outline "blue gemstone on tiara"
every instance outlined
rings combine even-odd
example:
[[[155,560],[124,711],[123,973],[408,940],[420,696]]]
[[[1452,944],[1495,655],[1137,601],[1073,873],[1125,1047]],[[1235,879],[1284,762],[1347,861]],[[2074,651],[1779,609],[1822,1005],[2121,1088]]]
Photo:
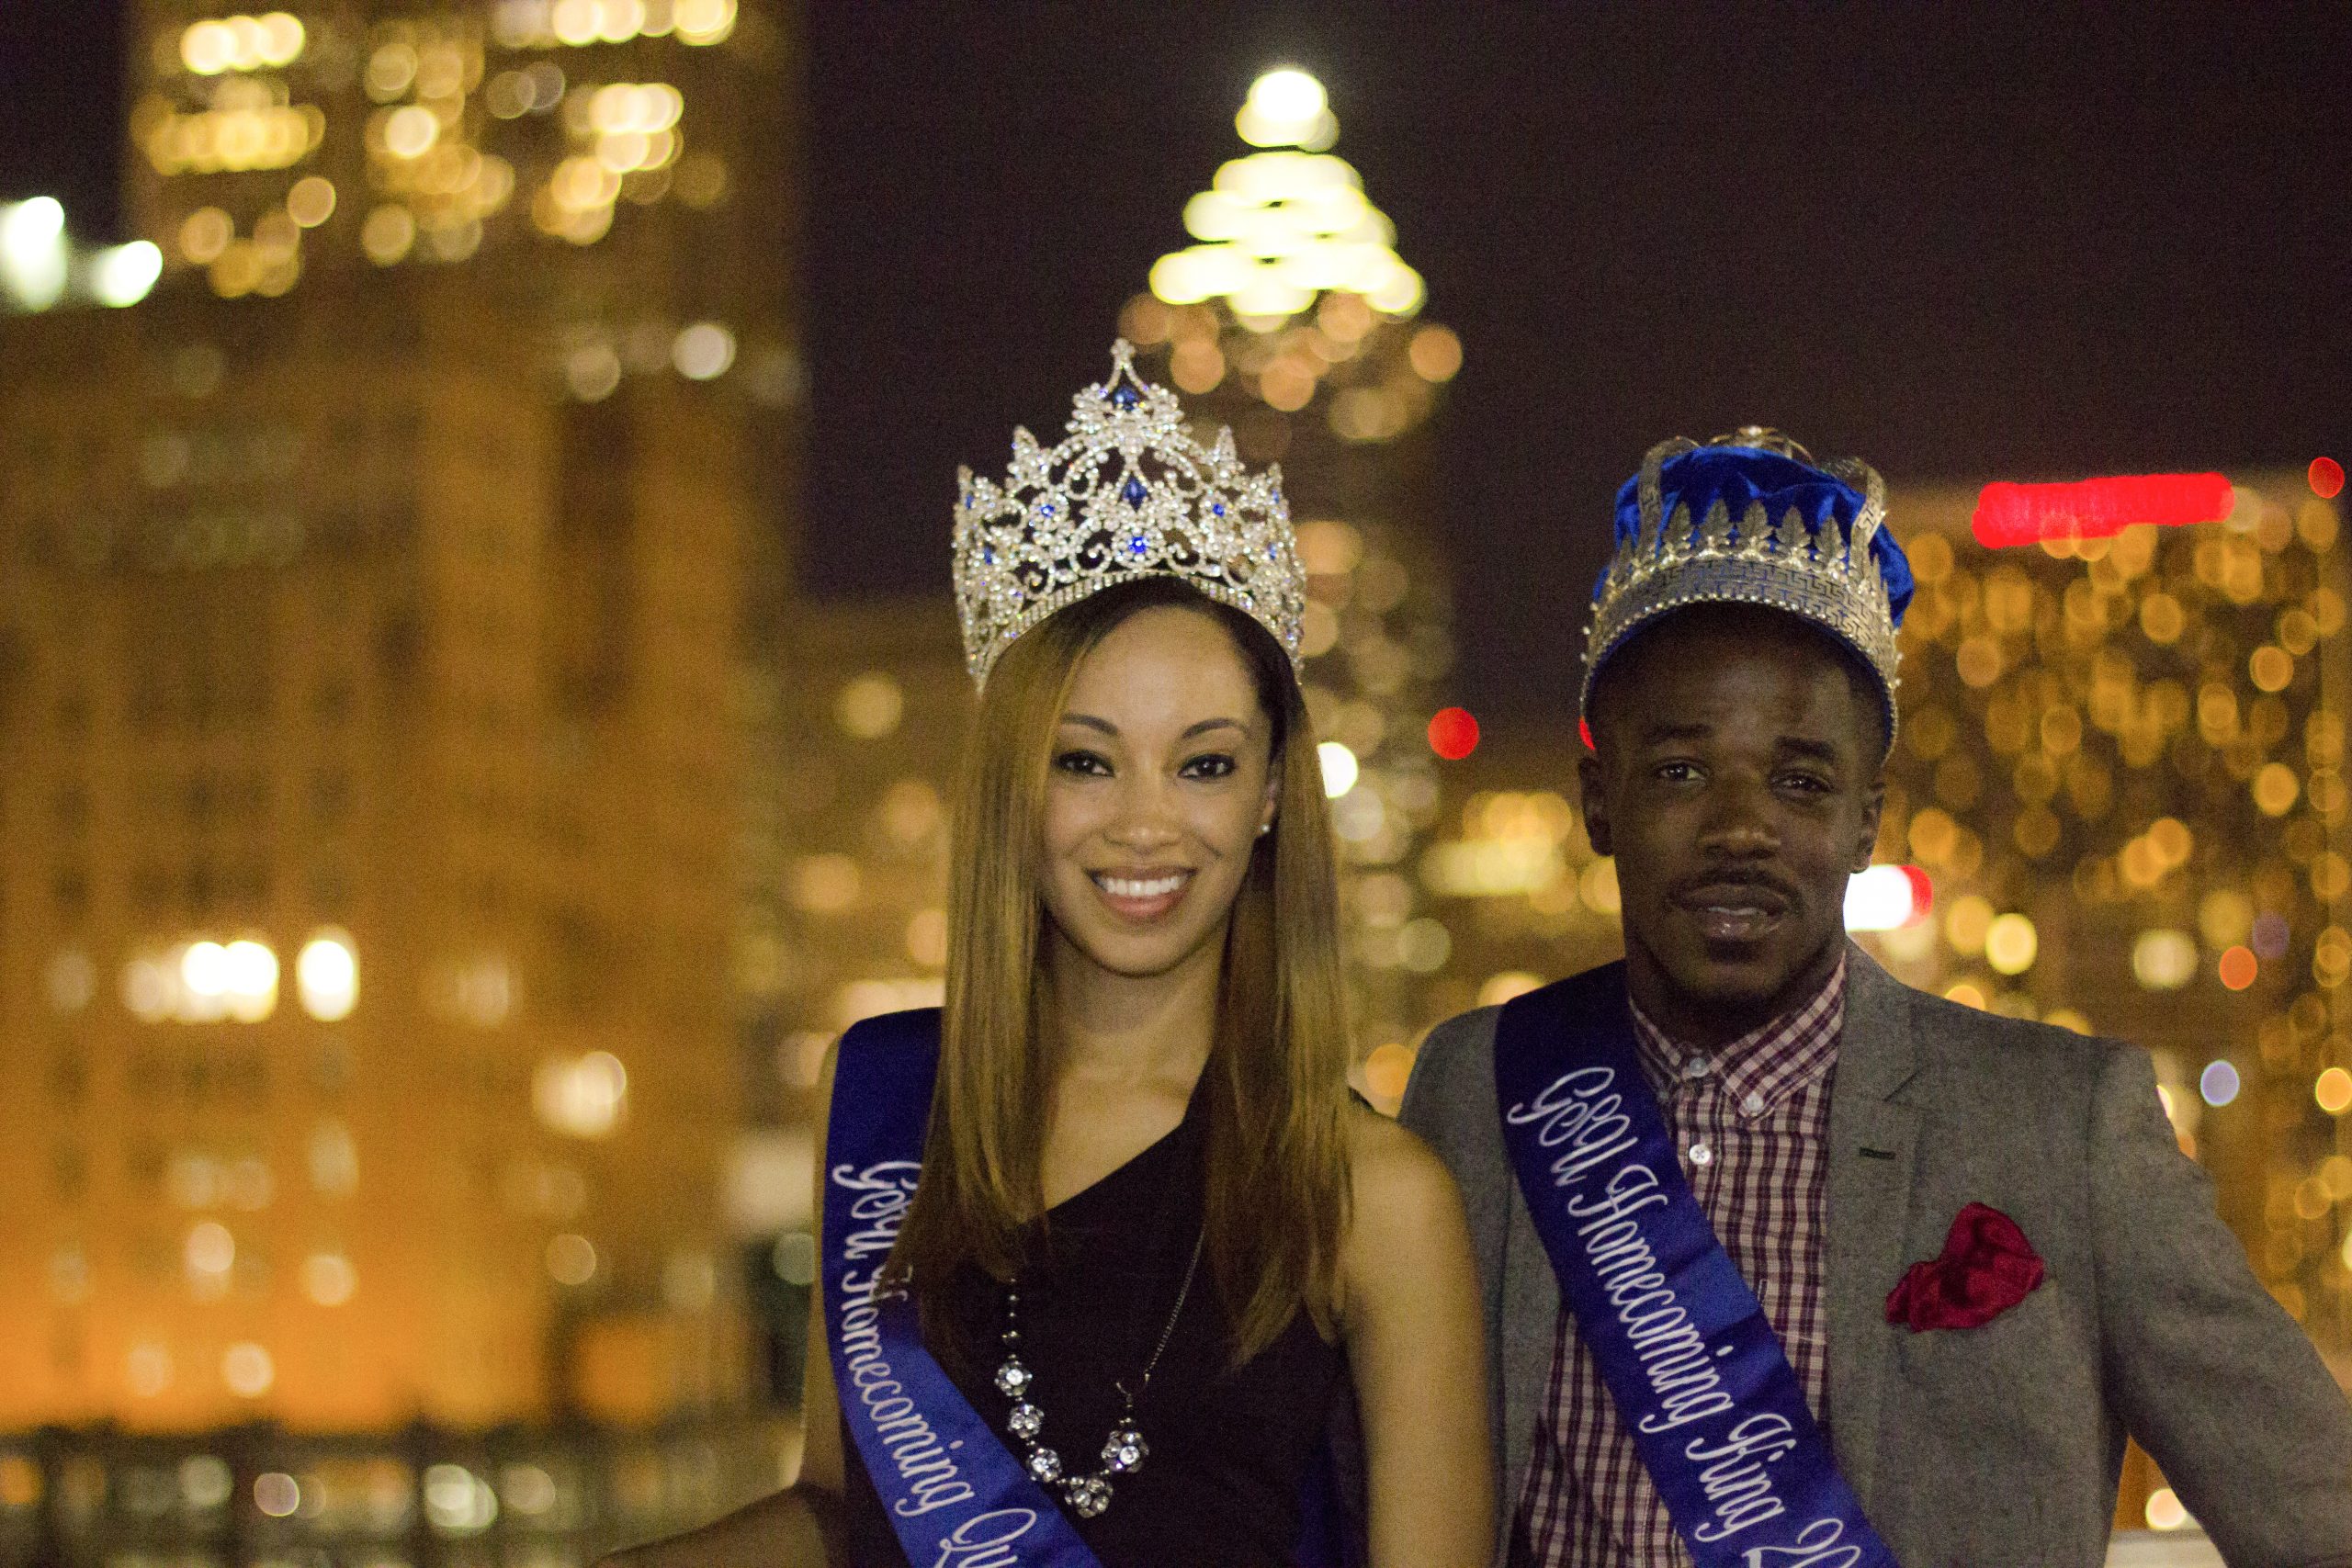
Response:
[[[1140,401],[1140,394],[1134,387],[1123,385],[1115,389],[1108,395],[1114,406],[1124,411],[1133,409]]]
[[[1224,502],[1212,502],[1211,511],[1213,515],[1221,519],[1227,515],[1227,508]]]
[[[1127,543],[1128,552],[1132,557],[1140,558],[1147,554],[1148,547],[1148,541],[1145,536],[1139,533],[1130,536]]]
[[[1133,508],[1139,508],[1147,498],[1148,492],[1146,487],[1138,478],[1130,476],[1120,492],[1123,499]]]

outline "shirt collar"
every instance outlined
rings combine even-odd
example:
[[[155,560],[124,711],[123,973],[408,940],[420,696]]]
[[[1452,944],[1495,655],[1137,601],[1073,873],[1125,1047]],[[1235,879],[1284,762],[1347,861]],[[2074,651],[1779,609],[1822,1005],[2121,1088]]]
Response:
[[[1807,999],[1739,1038],[1706,1052],[1673,1040],[1627,998],[1641,1064],[1654,1089],[1663,1094],[1676,1081],[1712,1082],[1750,1116],[1770,1110],[1800,1088],[1826,1075],[1834,1065],[1844,1017],[1847,969],[1843,952],[1822,987]]]

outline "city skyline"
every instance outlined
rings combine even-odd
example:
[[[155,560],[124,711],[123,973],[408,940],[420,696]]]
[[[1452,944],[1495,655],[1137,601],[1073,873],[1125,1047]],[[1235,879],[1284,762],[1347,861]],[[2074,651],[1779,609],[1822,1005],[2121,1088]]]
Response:
[[[1358,6],[1298,4],[1190,10],[1179,28],[1156,8],[818,7],[808,18],[808,200],[831,214],[808,243],[809,515],[817,537],[865,542],[808,561],[806,584],[827,598],[937,589],[955,466],[990,459],[1010,423],[1048,421],[1097,364],[1117,308],[1152,258],[1182,243],[1181,204],[1229,144],[1232,107],[1260,70],[1293,61],[1327,83],[1356,162],[1398,225],[1467,351],[1433,461],[1464,612],[1453,695],[1484,713],[1544,716],[1572,686],[1573,647],[1553,628],[1577,619],[1601,557],[1609,497],[1653,440],[1764,422],[1824,452],[1859,454],[1901,482],[2297,465],[2346,446],[2340,390],[2352,378],[2335,289],[2352,220],[2331,166],[2352,113],[2332,62],[2352,55],[2352,15],[2324,5],[2080,17],[2032,6],[1722,16],[1659,4],[1593,17],[1506,6],[1436,17]],[[115,164],[104,2],[29,0],[0,18],[1,196],[53,192],[97,209]]]
[[[1583,594],[1637,423],[1672,418],[1691,434],[1785,399],[1824,454],[1861,451],[1884,468],[1920,593],[1905,631],[1904,723],[1879,847],[1912,904],[1862,938],[1905,980],[1964,1004],[2140,1041],[2258,1272],[2352,1376],[2352,799],[2342,782],[2347,599],[2340,505],[2305,464],[2329,430],[2340,334],[2323,316],[2317,249],[2343,220],[2318,197],[2175,248],[2194,213],[2144,207],[2259,117],[2190,114],[2175,164],[2121,184],[2030,193],[1996,136],[1917,146],[1965,87],[2013,131],[2036,112],[2010,100],[2080,64],[2028,58],[2051,25],[1999,35],[1981,23],[1928,26],[1902,71],[1943,73],[1895,141],[1871,149],[1848,134],[1884,106],[1905,58],[1892,39],[1856,39],[1866,85],[1780,77],[1818,20],[1727,51],[1687,22],[1592,32],[1498,11],[1470,41],[1434,25],[1348,32],[1309,7],[1126,40],[1164,73],[1100,70],[1127,12],[985,25],[785,0],[466,0],[430,16],[356,2],[224,25],[204,3],[136,0],[107,38],[128,133],[80,137],[124,194],[110,234],[66,175],[73,237],[153,240],[168,270],[152,299],[0,318],[0,966],[20,1216],[0,1247],[26,1330],[0,1355],[0,1561],[14,1520],[57,1519],[88,1455],[9,1447],[27,1427],[219,1446],[123,1468],[93,1495],[128,1507],[141,1487],[213,1522],[405,1499],[364,1529],[452,1540],[490,1528],[557,1531],[579,1544],[637,1487],[640,1520],[747,1491],[792,1448],[774,1408],[793,1400],[812,1266],[806,1178],[824,1045],[873,1013],[938,1001],[947,953],[949,802],[971,706],[944,587],[955,465],[1000,469],[1006,431],[1025,423],[1049,441],[1114,332],[1200,421],[1228,422],[1253,464],[1279,457],[1295,512],[1308,600],[1302,651],[1342,863],[1354,1083],[1392,1111],[1433,1022],[1615,953],[1613,864],[1591,852],[1567,711]],[[2226,467],[2238,486],[2228,518],[1988,551],[1968,538],[1976,486],[2096,467]],[[1299,223],[1340,282],[1237,288],[1215,250],[1263,220]],[[612,1463],[531,1447],[552,1433],[679,1435],[683,1423],[753,1420],[724,1479],[688,1430],[664,1457]],[[2247,137],[2259,176],[2204,197],[2259,205],[2290,193],[2301,119]],[[2186,76],[2142,81],[2127,104],[2126,56],[2074,107],[2123,127]],[[1869,172],[1984,166],[1991,210],[1947,192],[1894,194]],[[276,163],[221,161],[227,116],[313,138]],[[2143,1457],[2126,1472],[2124,1522],[2182,1521]],[[1633,67],[1690,51],[1690,78],[1655,100]],[[1484,745],[1431,719],[1466,699],[1490,720]],[[1462,161],[1463,117],[1484,105],[1490,166]],[[2240,24],[2210,46],[2244,62],[2269,46]],[[286,34],[286,55],[216,62],[226,48]],[[1524,93],[1550,59],[1564,62],[1559,99]],[[2048,148],[2089,145],[2086,127],[2043,125]],[[1938,375],[1912,384],[1900,355],[1926,345]],[[1545,152],[1599,181],[1545,185]],[[1287,59],[1316,68],[1285,86],[1256,70]],[[2086,229],[2126,236],[2107,251],[2070,250]]]

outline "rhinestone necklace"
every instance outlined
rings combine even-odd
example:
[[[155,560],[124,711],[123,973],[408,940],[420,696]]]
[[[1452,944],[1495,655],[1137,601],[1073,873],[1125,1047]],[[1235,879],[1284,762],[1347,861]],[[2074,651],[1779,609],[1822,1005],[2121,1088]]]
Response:
[[[1132,1474],[1141,1468],[1150,1450],[1135,1417],[1135,1410],[1169,1344],[1193,1282],[1204,1242],[1204,1228],[1198,1237],[1170,1313],[1132,1392],[1124,1381],[1114,1383],[1125,1408],[1100,1450],[1102,1468],[1089,1474],[1067,1474],[1059,1453],[1038,1441],[1046,1414],[1032,1396],[1035,1374],[1020,1359],[1018,1275],[1006,1283],[1006,1325],[1001,1337],[1006,1358],[995,1371],[994,1384],[1012,1403],[1005,1420],[1010,1432],[1024,1446],[1024,1471],[1040,1485],[1058,1489],[1066,1504],[1081,1518],[1091,1519],[1102,1514],[1112,1503],[1113,1477]]]

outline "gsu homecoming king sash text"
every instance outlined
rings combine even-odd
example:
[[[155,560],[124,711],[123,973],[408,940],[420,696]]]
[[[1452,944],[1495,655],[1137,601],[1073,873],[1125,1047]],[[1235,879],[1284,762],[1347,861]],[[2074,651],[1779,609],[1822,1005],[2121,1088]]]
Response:
[[[903,1292],[877,1290],[878,1279],[917,1183],[938,1062],[941,1016],[936,1009],[890,1014],[854,1025],[839,1043],[827,1134],[822,1283],[831,1364],[843,1421],[912,1568],[1101,1568],[1067,1518],[921,1344],[918,1309]],[[1302,1499],[1304,1534],[1295,1554],[1300,1568],[1339,1568],[1350,1559],[1329,1452],[1319,1457]]]
[[[1503,1134],[1522,1194],[1567,1303],[1646,1469],[1699,1568],[1898,1568],[1846,1483],[1758,1301],[1724,1250],[1680,1172],[1668,1126],[1635,1056],[1623,964],[1612,964],[1520,997],[1505,1006],[1497,1030],[1494,1065]]]

